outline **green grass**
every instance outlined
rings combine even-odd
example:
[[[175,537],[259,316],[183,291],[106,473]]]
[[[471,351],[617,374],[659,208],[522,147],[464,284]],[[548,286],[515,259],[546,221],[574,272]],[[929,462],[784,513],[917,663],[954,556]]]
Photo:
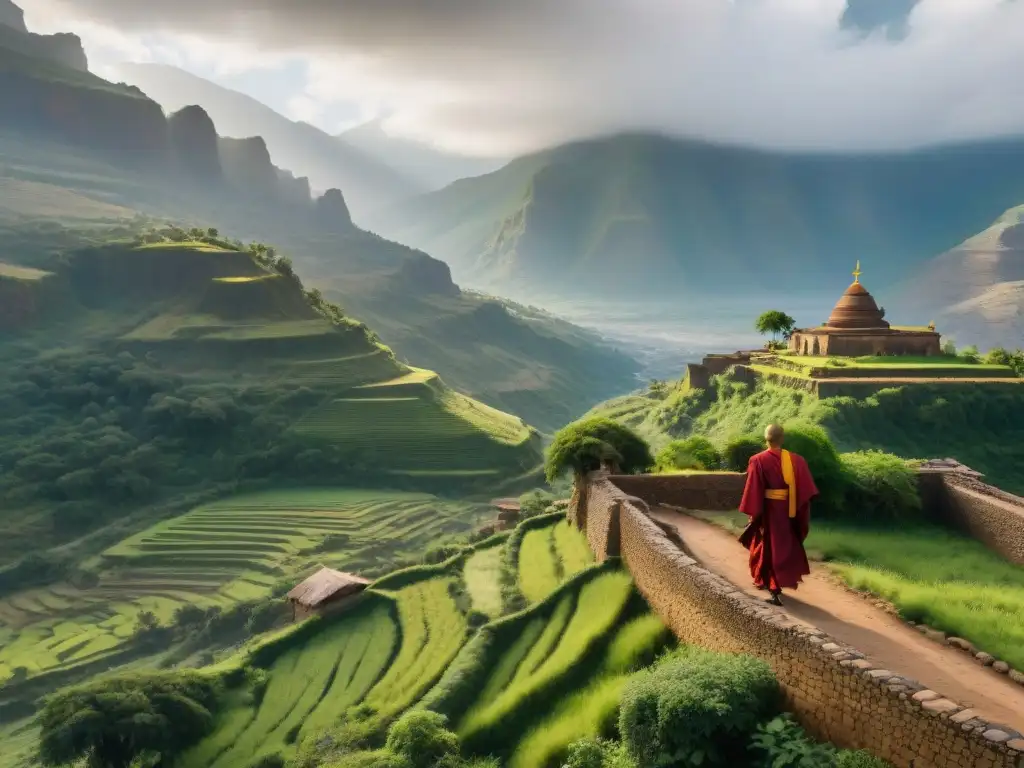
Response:
[[[833,360],[839,360],[846,365],[840,367],[867,368],[874,367],[924,369],[929,368],[961,368],[979,370],[1009,370],[1006,366],[980,363],[970,363],[953,356],[877,356],[843,357],[790,355],[780,355],[780,357],[790,363],[808,368],[823,367],[837,367],[828,364]]]
[[[181,768],[247,768],[259,757],[272,754],[292,754],[303,735],[329,727],[346,709],[359,703],[384,670],[397,640],[398,632],[387,605],[377,604],[370,609],[335,620],[301,646],[287,652],[268,669],[269,681],[259,707],[254,707],[248,697],[235,695],[220,716],[214,733],[187,753],[180,761]]]
[[[978,542],[937,527],[921,525],[895,530],[857,528],[829,523],[815,523],[807,542],[809,554],[828,561],[850,586],[873,593],[893,603],[903,617],[969,640],[977,646],[1019,669],[1024,669],[1024,569],[1005,561]]]
[[[388,384],[354,390],[344,396],[332,399],[310,411],[295,424],[293,431],[299,437],[345,444],[350,449],[364,452],[368,461],[378,461],[394,470],[438,471],[491,470],[512,460],[521,452],[527,461],[529,432],[517,419],[447,390],[417,382],[424,376],[415,372],[409,377],[404,376]]]
[[[584,584],[576,599],[571,595],[564,597],[548,626],[535,645],[526,655],[510,681],[491,699],[481,698],[467,714],[459,727],[460,735],[465,738],[494,727],[514,712],[528,698],[568,673],[579,659],[614,626],[632,592],[632,582],[628,574],[621,572],[610,572]],[[487,685],[484,690],[490,693],[496,686]],[[570,610],[572,617],[564,621]]]
[[[52,274],[46,271],[4,263],[0,261],[0,278],[12,278],[17,280],[32,281],[39,280]]]
[[[164,241],[155,243],[147,243],[135,247],[135,250],[145,251],[154,250],[191,250],[205,252],[231,252],[235,249],[230,249],[214,244],[201,241],[186,241],[180,242]]]
[[[503,547],[493,546],[476,552],[467,559],[464,570],[464,577],[473,608],[482,612],[493,619],[499,616],[503,613],[503,603],[500,578],[502,569]]]
[[[66,583],[18,592],[0,600],[0,631],[6,628],[12,637],[0,646],[0,684],[23,666],[31,675],[101,656],[120,646],[134,631],[138,612],[152,610],[163,624],[171,621],[176,610],[185,605],[227,608],[239,602],[266,597],[275,582],[292,574],[295,579],[319,563],[351,571],[378,573],[382,562],[418,555],[431,545],[457,533],[464,533],[490,513],[484,504],[442,500],[428,494],[362,490],[301,488],[236,496],[199,507],[186,514],[152,526],[106,550],[94,564],[100,575],[99,585],[83,590]],[[318,551],[327,536],[345,536],[325,551]]]
[[[397,656],[383,677],[366,698],[366,702],[385,718],[400,713],[416,702],[440,677],[466,640],[466,618],[459,610],[448,591],[454,579],[438,577],[413,584],[396,592],[401,629],[401,645]]]
[[[566,521],[562,520],[547,527],[531,530],[525,534],[519,553],[518,580],[522,593],[531,604],[541,601],[562,583],[593,563],[594,559],[584,536]]]

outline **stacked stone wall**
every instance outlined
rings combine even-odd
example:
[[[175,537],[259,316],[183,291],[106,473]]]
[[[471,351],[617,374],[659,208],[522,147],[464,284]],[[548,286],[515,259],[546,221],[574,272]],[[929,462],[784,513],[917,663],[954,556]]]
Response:
[[[609,530],[618,523],[617,549],[642,594],[680,640],[715,650],[751,654],[766,661],[775,672],[789,708],[812,734],[842,746],[867,749],[901,768],[969,768],[1024,768],[1024,738],[1008,729],[977,719],[972,711],[899,675],[898,670],[879,669],[857,651],[806,625],[795,623],[783,612],[749,596],[724,579],[707,570],[677,547],[648,516],[645,503],[618,486],[623,478],[592,477],[587,495],[588,539],[601,560],[613,553],[600,551],[603,542],[614,541]]]
[[[942,522],[976,539],[1012,562],[1024,566],[1024,499],[957,472],[923,471],[919,474],[919,485],[925,510],[933,510]]]
[[[641,498],[649,505],[708,511],[728,511],[738,509],[741,500],[745,482],[745,474],[730,472],[656,475],[618,475],[609,477],[610,481],[627,495]]]

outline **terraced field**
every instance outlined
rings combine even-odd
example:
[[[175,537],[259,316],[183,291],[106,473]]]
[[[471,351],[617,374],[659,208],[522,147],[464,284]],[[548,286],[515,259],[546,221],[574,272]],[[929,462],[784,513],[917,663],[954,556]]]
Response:
[[[467,559],[464,571],[466,587],[471,599],[473,609],[480,611],[490,617],[495,618],[501,615],[503,610],[503,603],[500,577],[502,568],[504,548],[499,544],[476,552]]]
[[[135,632],[140,611],[151,611],[165,624],[182,605],[225,606],[268,595],[274,584],[320,563],[356,572],[382,572],[396,557],[416,556],[441,538],[467,530],[490,514],[485,505],[442,500],[426,494],[340,489],[296,489],[238,496],[201,507],[132,536],[106,551],[96,564],[100,583],[88,589],[65,583],[14,594],[0,601],[0,685],[22,667],[28,675],[93,659],[113,651]]]
[[[215,733],[195,747],[181,759],[180,768],[246,768],[265,755],[291,752],[306,734],[318,732],[328,727],[350,707],[360,703],[388,666],[398,638],[398,630],[386,601],[378,601],[359,613],[334,622],[303,645],[284,654],[268,669],[269,681],[259,704],[255,705],[243,696],[237,696],[220,717]]]
[[[562,583],[593,563],[594,559],[585,539],[565,520],[547,527],[529,531],[524,537],[519,553],[518,574],[520,588],[523,594],[531,604],[539,602],[552,592]]]
[[[351,449],[362,452],[367,461],[379,461],[397,470],[488,470],[506,464],[527,446],[531,434],[519,419],[465,397],[429,380],[425,373],[414,372],[377,385],[354,389],[315,408],[300,419],[292,429],[303,438],[343,443]],[[523,460],[529,462],[532,451],[523,451]]]
[[[535,620],[543,625],[539,630],[532,622],[495,669],[478,698],[458,726],[461,737],[468,740],[485,740],[488,732],[499,728],[501,723],[561,678],[567,675],[594,643],[598,643],[616,624],[633,592],[632,581],[627,573],[611,570],[584,584],[577,594],[573,592],[564,595],[548,621]]]

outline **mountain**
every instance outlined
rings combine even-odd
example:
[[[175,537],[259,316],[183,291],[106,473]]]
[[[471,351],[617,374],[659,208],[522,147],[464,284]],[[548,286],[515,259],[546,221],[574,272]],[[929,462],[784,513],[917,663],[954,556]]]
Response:
[[[573,143],[516,160],[492,174],[461,181],[396,206],[370,219],[372,229],[450,262],[457,280],[518,295],[541,290],[565,296],[617,298],[689,298],[712,294],[740,296],[762,291],[767,279],[779,293],[815,290],[825,278],[861,259],[878,283],[896,283],[918,264],[982,227],[1001,211],[1024,198],[1024,141],[995,141],[874,155],[786,154],[635,134]]]
[[[247,95],[228,89],[169,65],[137,63],[126,63],[118,67],[119,76],[139,88],[169,111],[176,111],[188,105],[200,105],[208,112],[222,135],[235,138],[262,136],[275,163],[309,179],[311,186],[319,191],[338,187],[343,190],[357,221],[372,211],[423,190],[413,178],[400,172],[383,160],[351,144],[341,141],[306,123],[292,121]]]
[[[1024,206],[1018,206],[1007,211],[987,228],[921,266],[907,283],[900,299],[901,303],[933,318],[942,332],[964,344],[975,344],[983,349],[998,346],[1014,349],[1024,345]]]
[[[505,164],[507,160],[470,157],[443,151],[422,143],[391,136],[383,129],[382,120],[372,120],[347,130],[335,137],[340,141],[392,166],[414,180],[425,190],[437,190],[461,178],[480,176],[493,171]]]
[[[445,265],[422,253],[359,229],[353,224],[348,191],[334,189],[313,200],[308,179],[278,166],[262,136],[241,139],[219,136],[217,124],[203,108],[190,104],[169,117],[139,89],[0,47],[0,83],[6,96],[0,103],[0,219],[5,245],[4,259],[19,266],[51,271],[64,252],[94,242],[104,228],[132,237],[154,222],[218,228],[244,238],[275,244],[291,257],[309,282],[377,329],[403,360],[435,370],[453,387],[515,414],[544,430],[553,430],[597,401],[634,386],[638,363],[600,338],[547,315],[537,315],[504,302],[461,292]],[[473,322],[480,311],[488,322]],[[125,221],[141,216],[150,221]]]

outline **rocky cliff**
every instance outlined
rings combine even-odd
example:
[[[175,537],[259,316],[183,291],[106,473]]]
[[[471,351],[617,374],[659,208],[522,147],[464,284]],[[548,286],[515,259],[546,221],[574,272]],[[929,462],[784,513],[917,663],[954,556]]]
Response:
[[[311,201],[311,189],[309,179],[303,176],[297,177],[289,171],[275,168],[281,197],[286,202],[302,206],[309,206]]]
[[[326,231],[345,232],[354,228],[351,216],[343,195],[341,191],[335,188],[327,190],[324,195],[317,199],[314,204],[314,216],[317,224]]]
[[[59,33],[52,35],[42,35],[29,32],[7,25],[0,24],[0,46],[30,56],[46,59],[80,72],[88,72],[88,62],[80,38],[76,35],[68,33]]]
[[[169,116],[167,120],[171,151],[175,166],[186,178],[205,183],[221,183],[224,179],[219,148],[219,141],[215,126],[207,113],[199,106],[187,106]]]
[[[26,34],[28,31],[24,21],[24,13],[22,9],[9,0],[0,0],[0,25],[6,26]]]

